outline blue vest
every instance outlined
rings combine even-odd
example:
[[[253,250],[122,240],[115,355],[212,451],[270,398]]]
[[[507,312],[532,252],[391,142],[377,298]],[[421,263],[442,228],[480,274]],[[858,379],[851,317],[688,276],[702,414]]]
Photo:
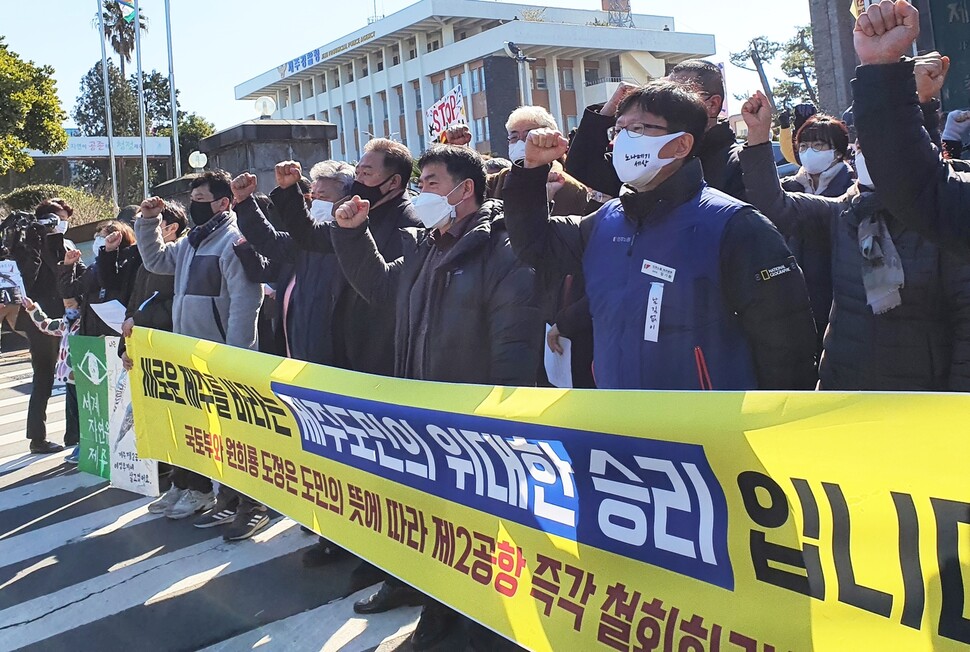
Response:
[[[726,224],[745,205],[722,193],[706,187],[664,216],[644,220],[638,230],[637,220],[627,217],[619,198],[601,207],[584,254],[584,270],[594,329],[594,351],[596,386],[607,389],[696,390],[704,388],[699,357],[704,359],[713,390],[742,390],[758,388],[752,354],[738,316],[723,303],[720,245]],[[659,302],[659,326],[645,335],[652,284],[662,286],[662,302],[655,301],[650,314],[656,317]],[[653,287],[654,300],[660,291]]]

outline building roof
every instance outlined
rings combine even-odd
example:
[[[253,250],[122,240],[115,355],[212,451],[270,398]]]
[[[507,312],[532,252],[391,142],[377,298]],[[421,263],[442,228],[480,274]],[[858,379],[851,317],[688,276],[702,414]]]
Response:
[[[676,32],[673,17],[634,14],[635,28],[606,27],[607,13],[599,10],[581,10],[470,0],[421,0],[410,6],[306,53],[302,53],[270,70],[235,87],[235,99],[253,99],[321,73],[325,70],[395,44],[416,34],[437,31],[447,22],[457,31],[478,27],[489,29],[429,53],[419,53],[424,73],[430,75],[456,65],[456,55],[449,48],[460,47],[465,61],[503,52],[504,42],[509,40],[526,47],[528,56],[572,58],[582,56],[602,56],[611,52],[644,51],[674,63],[690,58],[712,55],[715,50],[714,35]]]

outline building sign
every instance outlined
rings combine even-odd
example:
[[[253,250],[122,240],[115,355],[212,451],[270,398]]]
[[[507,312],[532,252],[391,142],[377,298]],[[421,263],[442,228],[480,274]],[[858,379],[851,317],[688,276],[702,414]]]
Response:
[[[458,123],[467,124],[467,116],[464,105],[461,85],[459,84],[441,99],[426,111],[426,123],[429,135],[432,140],[436,139],[450,126]]]
[[[372,31],[327,51],[323,51],[317,49],[301,55],[277,67],[281,79],[328,59],[342,52],[365,42],[371,40],[375,37],[376,32]]]
[[[70,136],[66,148],[59,152],[49,154],[36,150],[27,150],[27,154],[33,158],[61,158],[78,159],[109,158],[108,138],[103,136],[90,137]],[[141,143],[139,137],[115,137],[113,141],[115,157],[141,157]],[[170,156],[172,151],[170,138],[162,137],[146,137],[147,155],[151,157],[159,157]]]

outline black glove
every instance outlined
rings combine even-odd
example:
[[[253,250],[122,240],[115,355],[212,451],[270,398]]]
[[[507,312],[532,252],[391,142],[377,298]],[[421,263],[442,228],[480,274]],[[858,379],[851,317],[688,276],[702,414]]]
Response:
[[[779,122],[779,126],[783,129],[789,129],[791,126],[791,122],[792,116],[790,111],[786,109],[780,113],[778,118]]]

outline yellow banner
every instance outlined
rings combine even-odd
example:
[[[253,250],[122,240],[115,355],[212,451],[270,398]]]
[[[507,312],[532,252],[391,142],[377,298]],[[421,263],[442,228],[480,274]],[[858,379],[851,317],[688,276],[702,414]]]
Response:
[[[137,329],[128,349],[135,362],[132,390],[139,454],[204,473],[259,500],[529,649],[642,651],[958,650],[970,643],[966,580],[970,575],[969,396],[957,395],[575,391],[437,384],[377,377],[302,363],[166,333]]]

